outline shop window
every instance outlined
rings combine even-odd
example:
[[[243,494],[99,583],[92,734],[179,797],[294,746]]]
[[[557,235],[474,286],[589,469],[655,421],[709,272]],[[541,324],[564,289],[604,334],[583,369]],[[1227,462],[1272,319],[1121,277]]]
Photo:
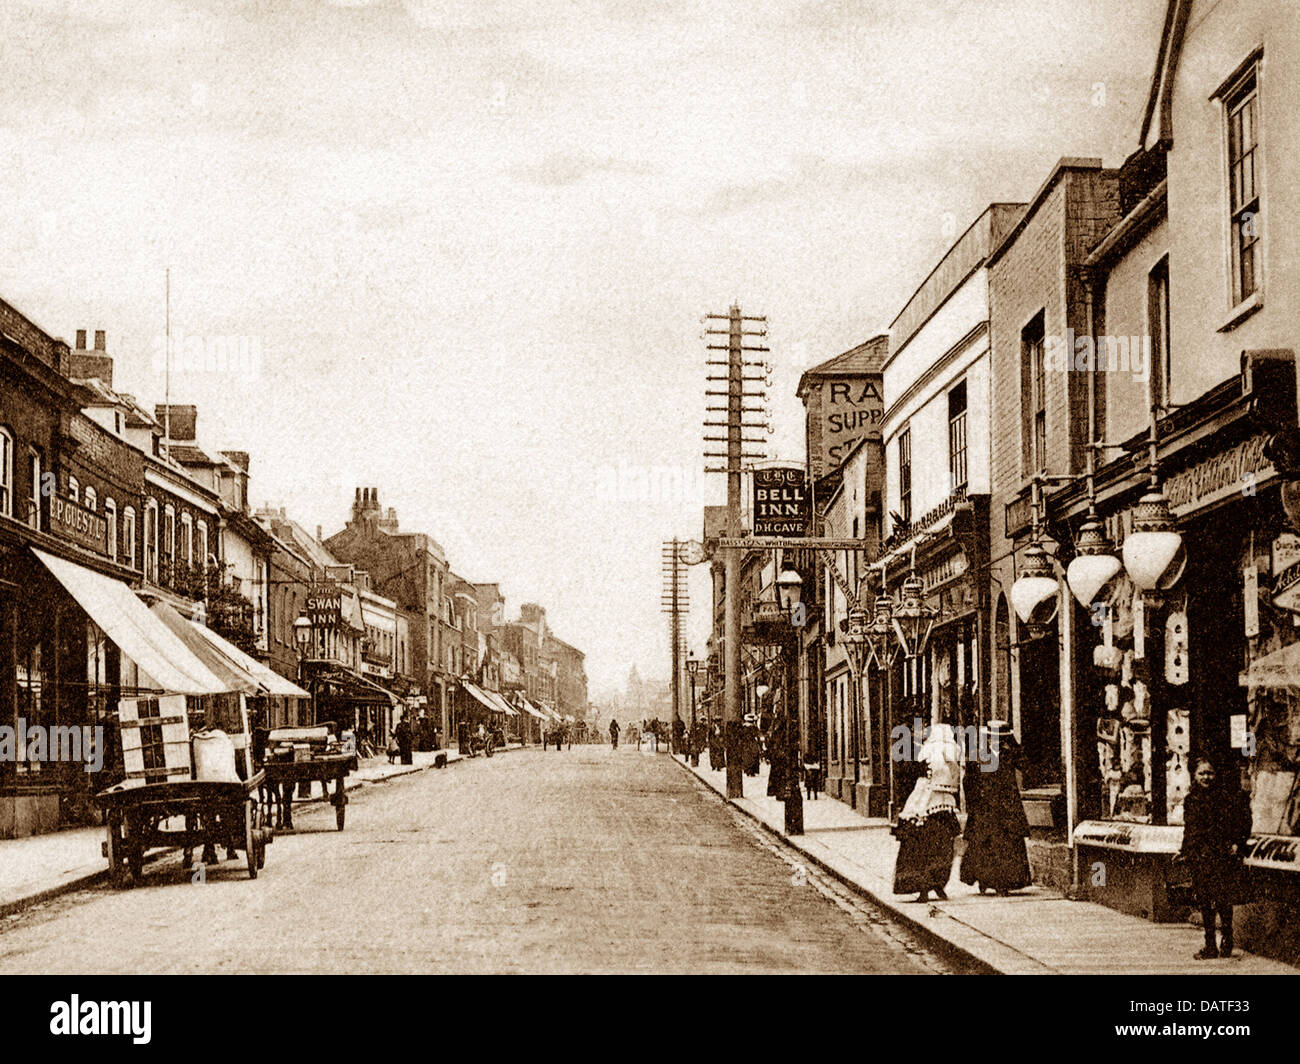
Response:
[[[964,380],[948,392],[948,443],[951,486],[954,493],[964,490],[968,483],[967,440],[967,389]]]
[[[1232,304],[1237,305],[1254,295],[1260,287],[1262,260],[1260,252],[1261,210],[1258,175],[1258,103],[1256,70],[1253,65],[1224,96],[1224,109],[1227,131],[1229,227],[1231,235]]]
[[[13,463],[14,443],[12,434],[6,429],[0,427],[0,513],[7,517],[13,517],[14,480],[13,473]]]

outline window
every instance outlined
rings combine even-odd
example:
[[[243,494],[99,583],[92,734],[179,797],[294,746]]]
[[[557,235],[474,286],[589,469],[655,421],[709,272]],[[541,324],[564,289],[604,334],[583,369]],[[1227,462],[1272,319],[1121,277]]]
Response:
[[[1223,99],[1227,123],[1229,200],[1232,262],[1232,301],[1234,306],[1248,299],[1260,286],[1261,265],[1259,244],[1261,207],[1258,185],[1258,115],[1256,75],[1253,67]]]
[[[164,507],[163,538],[163,552],[166,576],[170,579],[174,572],[174,566],[176,559],[176,518],[174,508],[169,504]]]
[[[13,471],[13,459],[14,443],[12,434],[6,429],[0,429],[0,514],[9,517],[13,517],[13,490],[14,486]]]
[[[912,522],[912,469],[910,425],[899,434],[898,442],[899,494],[900,509],[899,515],[905,525]]]
[[[1046,403],[1045,314],[1040,311],[1022,331],[1021,343],[1022,363],[1022,406],[1026,447],[1023,457],[1027,472],[1031,474],[1045,472],[1047,465]]]
[[[68,497],[75,502],[80,502],[80,486],[77,477],[68,477]]]
[[[948,392],[948,446],[951,483],[953,492],[965,489],[968,481],[967,444],[967,383],[963,381]]]
[[[29,526],[39,531],[42,526],[42,460],[39,452],[33,449],[29,453],[28,458],[30,479],[29,488],[27,522]]]
[[[103,510],[106,523],[106,545],[108,556],[111,560],[117,561],[117,509],[115,501],[110,497],[105,499]]]
[[[97,494],[93,486],[87,485],[83,494],[83,503],[88,510],[96,511],[97,507]]]
[[[144,572],[146,580],[157,582],[158,574],[158,503],[152,498],[146,502],[144,513],[144,532],[143,554]]]
[[[135,568],[136,562],[136,515],[134,509],[129,506],[123,510],[122,529],[123,553],[126,564],[131,568]]]
[[[1148,368],[1153,385],[1156,405],[1166,407],[1171,398],[1170,296],[1168,256],[1164,256],[1151,271],[1148,278],[1148,328],[1151,345],[1151,364]]]
[[[194,563],[193,550],[193,524],[191,515],[185,512],[181,519],[181,541],[180,545],[181,557],[188,568],[192,568]]]

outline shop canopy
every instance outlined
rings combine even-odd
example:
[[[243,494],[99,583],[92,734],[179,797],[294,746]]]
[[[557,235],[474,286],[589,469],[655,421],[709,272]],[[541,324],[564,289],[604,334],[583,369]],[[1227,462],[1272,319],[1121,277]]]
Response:
[[[530,704],[527,700],[522,700],[519,707],[526,713],[540,720],[544,721],[548,719],[544,714]]]
[[[177,694],[198,695],[229,693],[231,687],[215,674],[143,603],[125,583],[34,548],[32,552],[120,651],[164,691]]]
[[[504,704],[498,704],[494,702],[484,690],[467,681],[461,681],[461,685],[477,700],[492,712],[497,713],[506,711],[503,707]],[[510,715],[514,715],[514,710],[509,710]]]
[[[485,689],[484,692],[490,699],[500,707],[501,711],[511,716],[519,716],[517,710],[508,703],[499,693]]]
[[[1276,650],[1254,661],[1247,670],[1239,674],[1239,686],[1254,688],[1300,688],[1300,641]]]
[[[387,698],[390,706],[395,709],[405,705],[400,696],[376,683],[361,676],[353,676],[352,680],[358,689],[366,689]]]
[[[176,636],[223,684],[223,691],[246,694],[259,694],[263,690],[255,678],[202,637],[189,622],[167,603],[159,601],[151,607],[150,612]]]
[[[209,644],[255,679],[267,694],[287,697],[310,698],[310,693],[277,673],[267,665],[252,657],[211,629],[194,621],[186,621],[190,626]]]

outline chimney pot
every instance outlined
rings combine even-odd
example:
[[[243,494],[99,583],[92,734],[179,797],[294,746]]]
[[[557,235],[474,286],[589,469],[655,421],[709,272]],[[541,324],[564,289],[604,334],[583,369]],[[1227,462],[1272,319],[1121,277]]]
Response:
[[[322,526],[318,524],[316,528],[316,539],[318,543],[323,542],[322,533]]]
[[[357,486],[354,501],[356,502],[360,502],[362,498],[362,489]]]
[[[94,344],[95,350],[102,351],[106,349],[105,341],[106,339],[106,335],[105,330],[96,330],[95,335]]]

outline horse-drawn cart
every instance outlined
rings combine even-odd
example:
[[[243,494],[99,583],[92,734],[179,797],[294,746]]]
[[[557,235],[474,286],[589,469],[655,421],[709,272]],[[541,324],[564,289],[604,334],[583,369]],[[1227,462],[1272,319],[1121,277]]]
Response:
[[[267,845],[274,839],[271,831],[263,825],[261,809],[255,793],[264,781],[261,772],[249,779],[232,782],[209,780],[183,780],[133,785],[129,780],[100,793],[95,800],[105,813],[107,839],[105,850],[111,875],[120,886],[131,886],[141,881],[145,857],[151,849],[180,847],[188,853],[195,847],[203,846],[205,863],[219,846],[226,848],[228,856],[241,849],[245,852],[249,877],[254,879],[265,862]],[[168,827],[170,820],[184,820],[184,827]]]
[[[332,723],[306,727],[274,729],[270,732],[267,741],[267,757],[262,767],[265,775],[267,797],[278,804],[277,828],[293,830],[292,808],[294,789],[304,784],[309,793],[312,782],[319,782],[335,811],[337,830],[344,830],[348,800],[346,792],[346,776],[359,767],[356,751],[334,739]],[[329,785],[332,781],[335,785],[331,796]]]

